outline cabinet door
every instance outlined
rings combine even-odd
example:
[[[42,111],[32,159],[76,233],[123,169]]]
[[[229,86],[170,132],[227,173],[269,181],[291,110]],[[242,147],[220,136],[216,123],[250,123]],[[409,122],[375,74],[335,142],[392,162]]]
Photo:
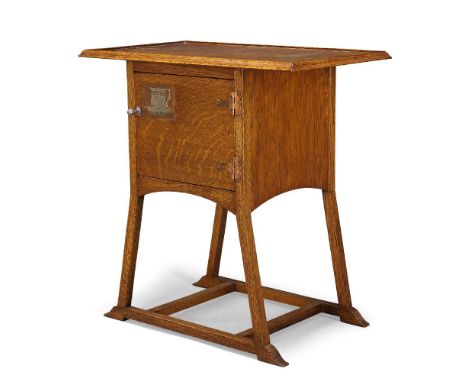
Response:
[[[229,98],[233,88],[233,80],[192,77],[179,75],[167,75],[135,73],[136,105],[141,107],[143,113],[136,118],[137,134],[137,171],[139,175],[231,190],[235,188],[230,165],[233,159],[235,146],[234,133],[234,119],[229,109]]]

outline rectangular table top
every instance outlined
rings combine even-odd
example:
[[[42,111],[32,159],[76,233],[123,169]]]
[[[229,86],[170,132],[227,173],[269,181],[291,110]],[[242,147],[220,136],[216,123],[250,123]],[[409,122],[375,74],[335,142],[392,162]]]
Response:
[[[79,56],[88,57],[163,63],[198,65],[253,69],[293,71],[304,70],[364,62],[391,58],[387,52],[382,51],[341,49],[296,47],[244,44],[221,43],[188,41],[178,41],[165,43],[85,50]]]

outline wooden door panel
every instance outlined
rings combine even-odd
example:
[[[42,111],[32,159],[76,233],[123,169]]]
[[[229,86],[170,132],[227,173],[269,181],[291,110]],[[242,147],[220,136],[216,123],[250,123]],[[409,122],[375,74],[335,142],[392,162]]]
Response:
[[[229,110],[228,101],[233,88],[233,80],[191,77],[185,76],[135,73],[135,92],[136,104],[142,108],[142,114],[136,118],[137,132],[137,173],[141,175],[224,189],[234,190],[234,182],[229,166],[234,156],[234,119]]]

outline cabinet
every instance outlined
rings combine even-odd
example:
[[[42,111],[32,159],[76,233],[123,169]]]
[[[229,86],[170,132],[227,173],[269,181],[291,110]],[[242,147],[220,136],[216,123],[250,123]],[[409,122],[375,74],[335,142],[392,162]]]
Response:
[[[281,366],[288,365],[270,341],[270,334],[317,314],[324,313],[338,316],[342,322],[363,327],[368,325],[360,313],[352,306],[335,191],[335,99],[336,66],[391,58],[385,51],[376,51],[248,45],[182,41],[169,43],[86,50],[80,56],[126,60],[129,111],[130,179],[130,201],[118,304],[105,315],[118,320],[133,319],[255,354],[259,360]],[[216,203],[210,250],[206,274],[194,284],[204,289],[196,293],[146,310],[131,304],[144,195],[161,191],[184,192],[204,197]],[[263,286],[260,279],[251,216],[253,210],[275,196],[299,188],[322,189],[338,302],[325,301]],[[171,314],[232,292],[247,293],[253,326],[237,334],[222,331],[176,318]],[[245,281],[219,276],[219,270],[227,212],[235,213],[245,273]],[[264,298],[296,306],[295,310],[270,320],[266,320]]]

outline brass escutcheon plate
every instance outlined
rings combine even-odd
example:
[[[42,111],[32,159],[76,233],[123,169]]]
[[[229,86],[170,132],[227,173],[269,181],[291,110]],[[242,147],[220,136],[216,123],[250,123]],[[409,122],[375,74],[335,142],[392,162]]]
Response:
[[[175,95],[174,88],[160,85],[157,85],[149,87],[150,98],[149,96],[150,105],[145,108],[155,117],[160,118],[174,119],[175,115]]]

